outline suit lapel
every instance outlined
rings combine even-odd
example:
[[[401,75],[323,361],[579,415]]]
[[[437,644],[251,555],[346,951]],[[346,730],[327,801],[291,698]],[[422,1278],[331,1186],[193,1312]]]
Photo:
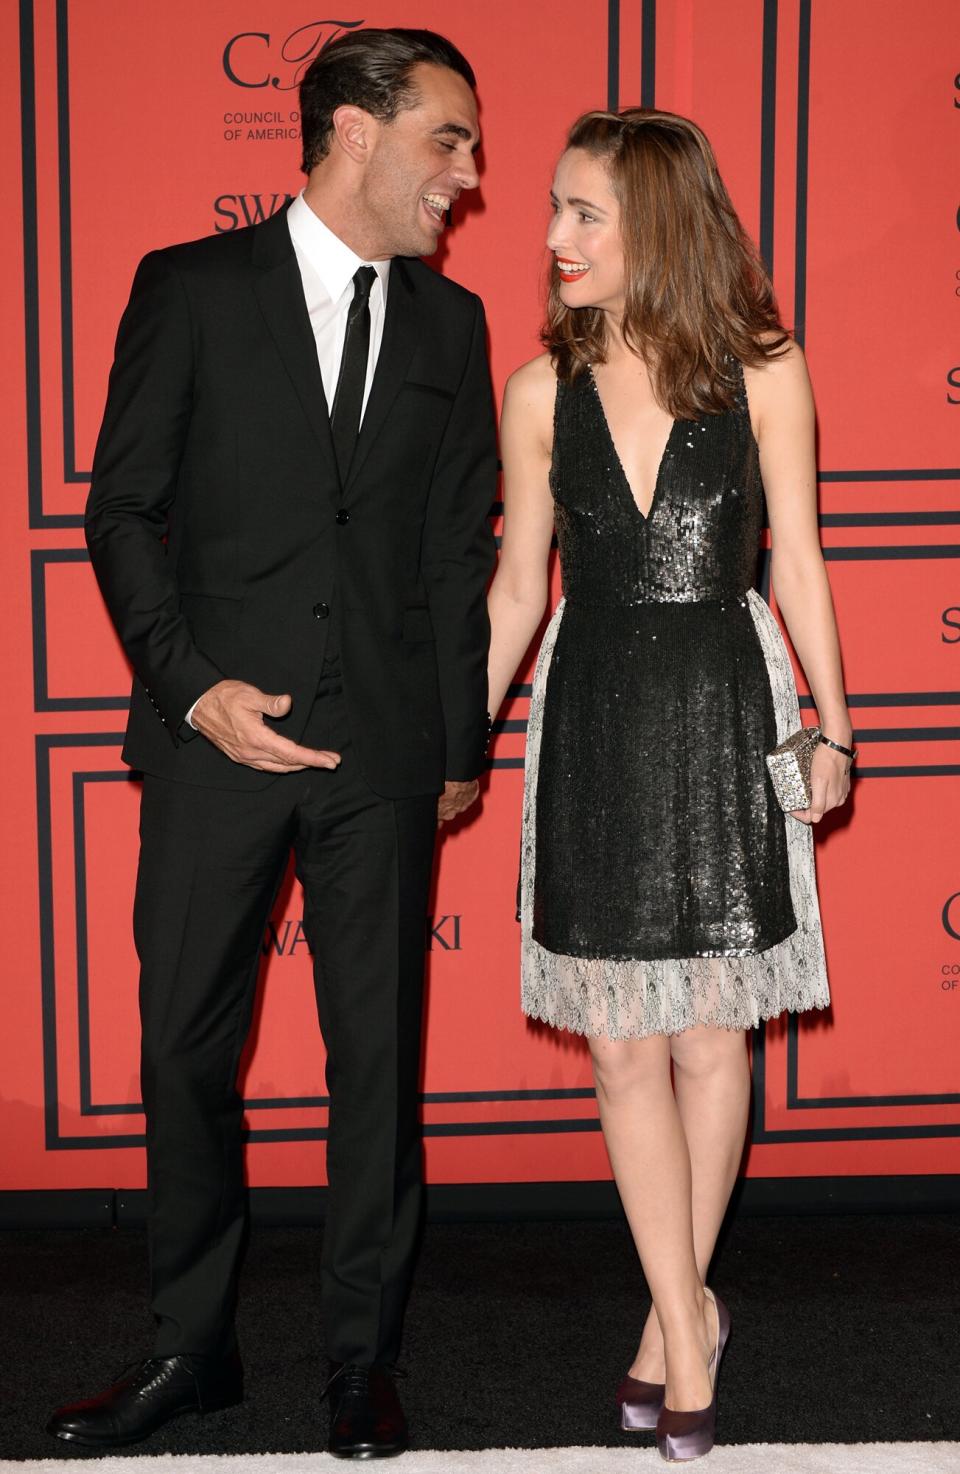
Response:
[[[254,290],[267,325],[319,447],[329,476],[323,478],[330,489],[340,484],[315,340],[304,296],[302,281],[290,238],[284,211],[280,211],[255,230],[253,257],[255,266],[259,268],[254,282]]]
[[[407,367],[417,343],[415,294],[402,258],[395,258],[391,266],[383,337],[369,397],[347,479],[346,490],[350,488],[377,438],[389,411],[404,380]]]

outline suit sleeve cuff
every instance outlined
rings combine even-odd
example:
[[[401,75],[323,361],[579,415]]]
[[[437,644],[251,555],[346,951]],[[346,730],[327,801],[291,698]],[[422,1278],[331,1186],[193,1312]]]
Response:
[[[461,761],[452,761],[449,755],[445,780],[449,782],[470,782],[478,779],[487,765],[487,759],[491,742],[493,722],[490,716],[487,712],[483,717],[482,725],[470,747],[469,753],[461,749]]]

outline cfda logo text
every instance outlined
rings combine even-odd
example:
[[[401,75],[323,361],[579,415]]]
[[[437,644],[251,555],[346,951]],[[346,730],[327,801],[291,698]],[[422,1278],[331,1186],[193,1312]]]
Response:
[[[282,39],[267,31],[248,31],[237,33],[226,42],[222,57],[223,70],[228,80],[235,86],[247,89],[272,88],[283,92],[296,89],[311,61],[337,37],[363,25],[363,20],[315,19],[314,20],[295,29]]]

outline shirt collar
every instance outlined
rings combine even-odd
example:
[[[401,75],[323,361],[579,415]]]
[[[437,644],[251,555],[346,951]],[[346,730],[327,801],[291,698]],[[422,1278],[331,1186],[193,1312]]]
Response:
[[[366,263],[331,230],[307,204],[302,191],[288,208],[287,217],[291,239],[310,265],[333,303],[337,303],[352,282],[353,277],[360,266],[367,264],[373,267],[380,282],[382,295],[385,303],[391,262],[387,260]]]

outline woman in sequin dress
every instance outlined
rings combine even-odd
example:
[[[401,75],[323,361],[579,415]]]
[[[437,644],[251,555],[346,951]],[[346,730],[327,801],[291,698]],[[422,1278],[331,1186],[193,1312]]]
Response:
[[[712,1446],[717,1372],[729,1321],[704,1281],[743,1151],[749,1096],[746,1031],[782,1011],[824,1008],[829,1000],[814,870],[812,824],[848,797],[851,736],[833,608],[818,536],[812,399],[802,351],[780,325],[770,281],[733,211],[707,140],[695,125],[671,114],[631,109],[586,115],[574,125],[554,177],[548,245],[553,257],[544,353],[510,377],[503,410],[505,524],[500,567],[491,590],[490,709],[496,712],[544,614],[553,527],[559,542],[563,597],[548,626],[536,668],[528,730],[521,869],[522,1005],[528,1016],[588,1036],[605,1141],[653,1301],[633,1362],[618,1394],[624,1428],[657,1428],[660,1452],[670,1459],[694,1456]],[[792,670],[778,625],[754,587],[765,500],[772,541],[772,582],[831,746],[814,750],[810,809],[784,815],[763,759],[801,721]]]

